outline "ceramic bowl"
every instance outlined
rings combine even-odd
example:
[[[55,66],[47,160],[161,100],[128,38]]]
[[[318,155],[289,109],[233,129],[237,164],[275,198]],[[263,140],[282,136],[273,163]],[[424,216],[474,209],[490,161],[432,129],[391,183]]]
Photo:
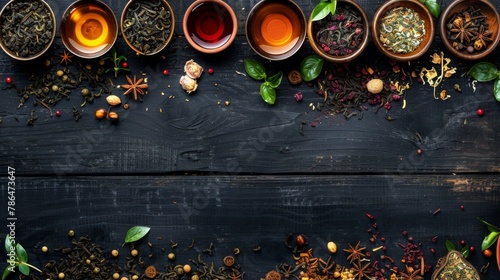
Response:
[[[54,13],[48,4],[42,0],[10,0],[3,8],[0,12],[0,46],[6,54],[15,59],[25,61],[36,59],[45,53],[50,47],[54,40],[56,33],[56,21]],[[31,13],[29,12],[21,18],[11,16],[14,12],[12,8],[18,5],[24,9],[31,7],[38,10]],[[32,37],[22,36],[17,36],[16,31],[21,29]],[[38,38],[38,42],[43,39],[44,44],[36,44]],[[15,49],[18,45],[22,46],[19,50]]]
[[[426,7],[418,1],[412,0],[391,0],[384,3],[376,12],[372,20],[372,35],[373,41],[377,49],[388,58],[396,61],[403,62],[415,60],[422,56],[430,47],[432,43],[435,31],[434,28],[434,24],[432,16]],[[382,42],[380,36],[381,32],[381,28],[383,28],[382,21],[387,12],[399,7],[413,9],[423,21],[425,33],[420,44],[412,52],[404,53],[397,53],[386,48]],[[401,43],[405,42],[407,40],[401,40]]]
[[[221,0],[197,0],[189,6],[184,15],[183,22],[183,31],[187,41],[195,49],[200,52],[209,54],[221,52],[230,46],[236,37],[238,29],[238,20],[236,14],[228,4]]]
[[[115,16],[113,12],[107,5],[100,1],[96,0],[87,0],[85,1],[76,1],[69,6],[64,12],[60,26],[60,33],[62,41],[65,46],[70,52],[79,57],[89,59],[99,57],[105,54],[108,50],[112,48],[116,40],[118,33],[118,24]]]
[[[344,0],[337,0],[337,10],[341,7],[346,7],[358,13],[360,17],[360,19],[362,26],[358,27],[363,31],[359,35],[360,41],[356,48],[348,51],[351,53],[345,53],[336,55],[332,52],[336,51],[327,47],[331,51],[327,52],[322,44],[318,42],[317,36],[319,31],[317,27],[319,22],[310,20],[312,19],[312,13],[310,17],[309,17],[307,29],[307,35],[311,46],[314,52],[320,56],[324,59],[331,62],[337,63],[341,63],[348,62],[352,60],[362,53],[366,47],[368,43],[369,35],[369,21],[365,11],[359,4],[354,1]]]
[[[441,15],[439,27],[441,39],[446,48],[457,57],[466,60],[478,60],[484,58],[496,48],[500,40],[499,37],[499,31],[500,17],[494,5],[490,1],[484,0],[456,0],[448,5]],[[466,46],[461,48],[458,46],[459,40],[454,45],[454,38],[458,34],[448,31],[449,27],[454,28],[453,22],[457,14],[471,7],[478,9],[485,16],[484,21],[489,26],[488,30],[492,32],[488,37],[491,41],[485,40],[486,46],[483,46],[482,42],[479,44],[480,48],[468,51]],[[475,40],[471,40],[470,46],[474,46]],[[477,32],[480,30],[477,29],[471,32]],[[473,34],[470,39],[474,38],[475,34]],[[466,41],[463,42],[467,45]],[[472,53],[468,52],[473,51]]]
[[[150,56],[158,53],[164,49],[170,42],[173,39],[175,22],[173,10],[166,0],[159,1],[145,0],[130,0],[125,6],[122,13],[120,24],[123,37],[128,46],[137,54]],[[140,22],[136,22],[138,19]]]
[[[262,0],[253,7],[249,13],[246,22],[245,30],[247,39],[250,46],[256,53],[265,58],[271,60],[283,60],[290,57],[298,51],[305,41],[307,25],[306,19],[300,7],[292,1],[288,0]]]

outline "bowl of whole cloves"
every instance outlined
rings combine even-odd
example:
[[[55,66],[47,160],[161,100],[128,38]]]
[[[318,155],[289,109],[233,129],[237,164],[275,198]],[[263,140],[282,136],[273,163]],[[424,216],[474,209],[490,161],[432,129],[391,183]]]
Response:
[[[172,38],[174,33],[174,14],[172,9],[166,0],[130,0],[124,8],[121,18],[121,30],[123,37],[130,48],[138,54],[147,55],[154,55],[160,52],[168,45]]]
[[[0,12],[0,46],[6,54],[15,59],[24,61],[36,59],[45,53],[50,47],[55,38],[56,30],[56,21],[55,16],[50,6],[44,0],[10,0]]]
[[[495,7],[490,1],[484,0],[456,0],[448,5],[441,15],[439,28],[442,41],[446,48],[456,56],[465,60],[475,60],[482,59],[493,51],[499,43],[499,33],[500,17]]]

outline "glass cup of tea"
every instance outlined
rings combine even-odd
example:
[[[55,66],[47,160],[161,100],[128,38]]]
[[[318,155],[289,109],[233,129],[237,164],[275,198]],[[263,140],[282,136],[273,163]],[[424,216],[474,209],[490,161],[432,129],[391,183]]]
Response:
[[[265,58],[271,60],[283,60],[290,57],[298,51],[304,42],[306,37],[307,24],[304,14],[298,5],[290,0],[262,0],[253,7],[247,18],[245,30],[247,39],[250,46],[256,53]]]
[[[70,5],[64,13],[60,26],[60,32],[63,43],[68,50],[79,57],[86,58],[94,58],[104,55],[114,44],[118,34],[118,24],[115,16],[113,12],[107,5],[100,1],[96,0],[78,0]]]
[[[238,27],[238,22],[236,14],[228,4],[221,0],[197,0],[189,6],[184,15],[183,22],[183,30],[188,43],[197,50],[203,53],[215,53],[220,52],[228,47],[235,39]]]

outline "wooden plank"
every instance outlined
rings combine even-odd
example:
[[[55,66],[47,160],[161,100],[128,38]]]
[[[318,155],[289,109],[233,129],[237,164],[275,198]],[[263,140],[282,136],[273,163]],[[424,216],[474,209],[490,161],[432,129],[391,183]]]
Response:
[[[481,279],[498,279],[500,275],[493,258],[484,258],[479,249],[484,236],[488,234],[488,230],[476,218],[480,217],[496,225],[500,224],[500,188],[498,176],[476,175],[457,176],[445,175],[430,176],[411,175],[406,176],[229,176],[87,177],[71,177],[61,180],[51,177],[16,177],[16,238],[28,251],[33,265],[42,266],[49,260],[59,258],[52,249],[70,246],[67,233],[71,228],[80,236],[88,235],[108,253],[113,249],[120,249],[119,263],[124,263],[129,248],[120,248],[127,228],[137,225],[151,226],[150,235],[136,245],[147,264],[152,264],[161,269],[167,263],[166,254],[171,251],[169,239],[181,244],[174,251],[180,264],[201,254],[206,262],[214,262],[219,266],[223,257],[232,254],[234,248],[239,247],[242,253],[236,257],[247,279],[259,279],[278,264],[293,262],[291,251],[284,246],[284,240],[289,233],[305,235],[315,255],[326,259],[329,255],[325,248],[326,241],[335,241],[340,251],[331,258],[338,263],[347,266],[346,255],[341,249],[359,241],[370,250],[382,245],[387,247],[385,254],[393,257],[401,269],[402,250],[396,243],[407,243],[407,238],[401,233],[405,229],[417,244],[421,241],[426,263],[435,266],[438,259],[446,254],[445,241],[450,240],[460,248],[460,239],[477,249],[467,259],[478,269],[490,261],[488,274],[481,275]],[[214,242],[214,254],[211,258],[201,252]],[[372,245],[368,228],[381,233]],[[40,249],[43,244],[51,248],[51,254],[41,254]],[[8,201],[4,183],[0,196],[2,201]],[[374,222],[364,216],[368,212],[376,216]],[[372,252],[372,262],[380,257],[380,252]],[[192,249],[187,248],[194,238],[196,246]],[[147,247],[147,241],[154,244],[153,250]],[[257,246],[263,248],[259,253],[252,250]],[[439,236],[436,243],[431,242],[432,236]],[[377,223],[377,229],[372,228],[373,222]],[[151,258],[147,257],[148,252],[155,255]],[[386,241],[381,243],[380,237],[385,237]],[[430,252],[431,248],[436,250],[435,255]],[[441,212],[432,214],[439,207]]]

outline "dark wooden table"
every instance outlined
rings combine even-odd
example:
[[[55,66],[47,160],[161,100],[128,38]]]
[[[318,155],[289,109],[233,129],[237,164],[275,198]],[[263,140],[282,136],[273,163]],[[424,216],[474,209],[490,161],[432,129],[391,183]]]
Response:
[[[135,56],[119,35],[115,48],[128,57],[132,75],[148,77],[149,93],[142,102],[129,101],[130,109],[119,108],[120,122],[99,121],[94,116],[95,109],[106,107],[104,97],[82,107],[83,99],[78,89],[71,92],[71,100],[62,100],[52,109],[61,111],[61,117],[50,116],[49,111],[31,99],[18,109],[19,97],[13,87],[0,91],[0,149],[2,217],[7,224],[8,167],[15,168],[15,237],[27,250],[32,264],[41,267],[49,260],[59,258],[54,248],[71,246],[66,232],[73,228],[78,236],[88,235],[107,252],[119,247],[124,257],[128,249],[120,247],[128,228],[137,225],[151,226],[151,233],[137,246],[143,249],[143,260],[161,269],[166,263],[171,240],[179,241],[177,263],[196,258],[212,241],[215,254],[205,258],[217,265],[237,247],[242,251],[236,258],[247,279],[259,279],[280,263],[293,263],[292,254],[283,243],[289,233],[305,235],[316,256],[328,259],[327,241],[336,241],[340,251],[331,258],[336,262],[347,266],[344,248],[359,241],[370,250],[383,244],[401,269],[402,250],[396,243],[406,241],[403,229],[422,245],[426,263],[433,266],[446,252],[445,241],[450,240],[460,248],[461,239],[477,249],[467,259],[478,269],[490,262],[490,269],[480,279],[500,279],[495,257],[487,258],[480,253],[481,241],[490,232],[475,218],[479,217],[500,226],[500,123],[500,103],[493,98],[493,83],[477,83],[475,91],[465,74],[473,64],[450,56],[458,73],[439,88],[448,89],[452,97],[445,101],[433,99],[432,88],[416,83],[408,92],[406,109],[396,102],[388,113],[370,106],[360,121],[311,109],[310,104],[319,105],[323,100],[306,83],[294,87],[285,80],[279,88],[276,104],[270,107],[259,97],[259,83],[238,73],[244,72],[243,59],[252,58],[261,61],[271,73],[299,68],[299,61],[312,52],[307,40],[296,55],[284,61],[272,62],[262,59],[251,50],[245,37],[244,25],[248,12],[257,1],[228,1],[239,17],[239,34],[232,46],[221,54],[202,55],[189,46],[182,33],[182,16],[192,1],[170,1],[175,13],[175,36],[168,49],[153,57]],[[1,80],[10,75],[18,89],[28,85],[30,75],[48,58],[26,63],[15,61],[0,53]],[[196,93],[187,95],[179,85],[184,63],[193,58],[206,69],[214,68],[214,75],[202,74]],[[363,55],[351,64],[373,65],[384,61],[371,42]],[[374,223],[365,216],[366,211],[373,214],[385,243],[378,239],[372,244],[366,231]],[[437,33],[431,51],[412,65],[431,66],[429,56],[436,51],[445,51]],[[48,0],[59,20],[70,1]],[[383,1],[359,0],[370,18]],[[58,36],[48,55],[57,61],[64,48]],[[105,0],[119,18],[126,1]],[[295,0],[308,17],[317,1]],[[485,61],[498,62],[500,51],[498,47]],[[154,257],[147,258],[147,241],[154,243]],[[33,109],[39,118],[31,125],[26,124]],[[73,106],[81,112],[82,117],[77,123],[73,117]],[[125,84],[125,73],[120,73],[114,84]],[[293,95],[300,91],[304,96],[303,102],[296,102]],[[464,89],[460,94],[451,90],[456,82]],[[39,248],[48,245],[52,253],[43,255]],[[113,93],[121,96],[124,89],[114,88]],[[452,1],[438,1],[442,9]],[[484,117],[476,114],[478,107],[485,111]],[[194,248],[187,248],[192,240],[196,241]],[[163,69],[169,69],[169,76],[162,75]],[[387,114],[396,119],[388,122]],[[440,236],[435,244],[432,236]],[[372,252],[374,260],[380,253]]]

